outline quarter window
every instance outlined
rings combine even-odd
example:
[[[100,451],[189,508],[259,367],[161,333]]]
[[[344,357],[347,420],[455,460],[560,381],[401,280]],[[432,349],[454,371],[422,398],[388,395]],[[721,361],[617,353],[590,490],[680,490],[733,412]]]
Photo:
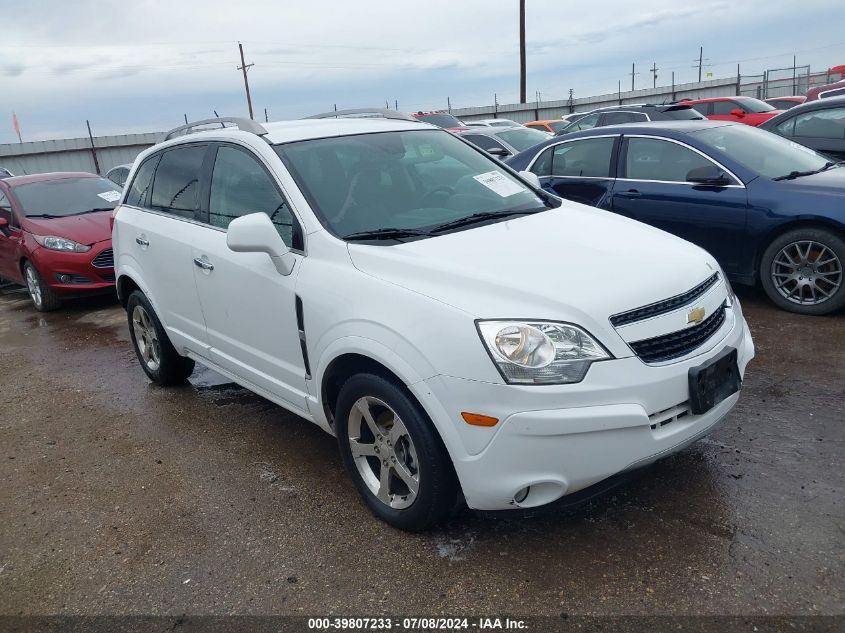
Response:
[[[166,151],[162,156],[155,174],[151,202],[151,207],[164,211],[187,217],[193,217],[198,208],[201,169],[207,146],[192,145]]]
[[[600,137],[568,142],[555,146],[552,157],[551,172],[552,176],[571,177],[590,177],[605,178],[610,177],[611,159],[615,137]]]
[[[845,107],[838,107],[799,115],[794,118],[794,136],[799,137],[819,138],[845,140]]]
[[[626,175],[627,179],[678,182],[687,182],[687,175],[690,170],[707,166],[714,166],[714,163],[696,152],[674,142],[656,139],[635,137],[628,139],[628,144],[626,156]]]
[[[209,223],[220,228],[227,229],[231,221],[239,217],[259,212],[267,213],[287,247],[303,249],[301,231],[294,229],[295,221],[287,204],[269,174],[260,163],[246,152],[229,146],[221,146],[217,152],[212,175],[209,205]]]

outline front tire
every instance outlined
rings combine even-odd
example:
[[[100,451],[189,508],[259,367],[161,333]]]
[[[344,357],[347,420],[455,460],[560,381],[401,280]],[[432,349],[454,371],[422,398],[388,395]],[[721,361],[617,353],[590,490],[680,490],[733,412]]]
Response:
[[[336,432],[344,465],[359,492],[374,515],[393,526],[406,531],[423,531],[445,520],[453,508],[458,488],[457,479],[449,456],[430,420],[405,390],[383,377],[371,374],[359,374],[348,379],[341,388],[335,412]]]
[[[36,310],[42,312],[56,311],[61,305],[61,300],[43,280],[40,274],[31,262],[27,261],[23,267],[24,277],[31,299]]]
[[[179,355],[167,336],[148,299],[142,292],[135,290],[128,298],[126,307],[131,339],[138,359],[143,369],[152,382],[161,386],[169,386],[184,383],[193,371],[195,364],[193,360]]]
[[[826,315],[837,311],[845,306],[845,279],[842,274],[845,263],[845,242],[832,232],[818,228],[801,228],[786,233],[773,240],[762,255],[760,273],[761,283],[768,296],[778,307],[796,313],[808,315]]]

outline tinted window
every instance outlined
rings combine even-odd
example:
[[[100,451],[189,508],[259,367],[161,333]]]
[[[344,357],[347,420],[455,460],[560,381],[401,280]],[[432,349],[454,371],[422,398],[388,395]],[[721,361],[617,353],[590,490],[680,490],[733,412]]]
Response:
[[[501,138],[513,147],[518,151],[522,151],[549,139],[548,135],[538,131],[521,127],[515,129],[505,130],[497,132],[497,136]]]
[[[148,194],[151,186],[153,173],[161,155],[156,155],[145,160],[143,164],[138,169],[126,196],[125,204],[141,207],[148,206]]]
[[[805,137],[845,140],[845,106],[812,112],[794,117],[794,136]]]
[[[570,127],[566,128],[566,133],[589,129],[591,129],[597,125],[599,119],[600,113],[595,113],[583,117],[574,122]]]
[[[488,150],[492,148],[503,148],[503,144],[496,139],[490,136],[478,134],[467,134],[462,137],[471,143],[484,150]]]
[[[269,174],[257,160],[245,152],[235,148],[224,146],[218,149],[213,169],[209,205],[209,222],[215,226],[226,229],[234,218],[259,212],[267,213],[286,245],[293,246],[295,241],[300,243],[294,247],[302,249],[302,239],[294,240],[293,233],[294,219],[289,208]]]
[[[59,217],[113,209],[120,198],[120,191],[114,183],[102,177],[93,177],[89,178],[67,178],[49,181],[43,181],[20,185],[14,188],[14,194],[19,202],[24,214],[29,217],[42,216],[55,216]]]
[[[626,159],[626,177],[630,179],[681,182],[687,182],[687,174],[690,170],[707,166],[713,166],[712,162],[699,154],[679,144],[663,140],[646,138],[629,138]]]
[[[638,122],[647,121],[648,117],[644,113],[624,112],[608,112],[603,114],[602,125],[606,125],[623,124],[633,122]]]
[[[158,209],[182,215],[192,216],[198,208],[199,188],[201,170],[206,150],[206,146],[188,146],[166,151],[162,156],[155,174],[151,200],[151,206]]]
[[[615,141],[615,137],[605,137],[580,140],[560,144],[554,148],[551,168],[552,176],[591,177],[609,177],[613,146]]]
[[[710,106],[712,106],[712,115],[730,115],[732,110],[741,109],[738,104],[732,101],[719,101],[717,102],[710,102]]]

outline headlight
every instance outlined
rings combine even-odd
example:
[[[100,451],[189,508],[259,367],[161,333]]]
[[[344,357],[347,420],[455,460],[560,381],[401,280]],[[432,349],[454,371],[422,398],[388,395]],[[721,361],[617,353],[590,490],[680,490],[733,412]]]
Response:
[[[480,335],[492,358],[506,382],[513,384],[563,384],[581,382],[592,362],[613,358],[590,334],[577,326],[564,323],[524,321],[477,321]]]
[[[33,238],[43,247],[51,250],[82,253],[89,251],[91,246],[80,244],[71,240],[64,238],[52,236],[45,236],[33,235]]]

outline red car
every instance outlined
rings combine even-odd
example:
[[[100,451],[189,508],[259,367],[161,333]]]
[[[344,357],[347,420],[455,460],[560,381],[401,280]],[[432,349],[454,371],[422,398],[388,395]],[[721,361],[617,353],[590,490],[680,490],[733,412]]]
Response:
[[[452,132],[465,131],[471,129],[466,126],[458,119],[452,115],[446,112],[425,112],[419,111],[410,115],[418,120],[432,124]]]
[[[788,96],[774,97],[765,99],[765,102],[777,109],[784,110],[784,111],[800,105],[806,101],[806,96],[791,95],[793,96]]]
[[[0,179],[0,277],[27,287],[35,307],[39,311],[56,310],[63,298],[114,290],[115,282],[111,236],[111,214],[121,195],[119,188],[110,180],[88,173],[48,173]]]
[[[841,96],[845,96],[845,79],[844,79],[837,82],[809,89],[806,94],[806,100],[811,101],[828,98]]]
[[[738,122],[753,126],[757,126],[783,112],[760,100],[750,97],[736,96],[734,97],[722,97],[699,99],[684,99],[683,103],[691,105],[708,119]]]

